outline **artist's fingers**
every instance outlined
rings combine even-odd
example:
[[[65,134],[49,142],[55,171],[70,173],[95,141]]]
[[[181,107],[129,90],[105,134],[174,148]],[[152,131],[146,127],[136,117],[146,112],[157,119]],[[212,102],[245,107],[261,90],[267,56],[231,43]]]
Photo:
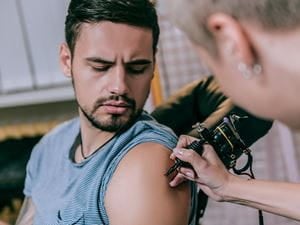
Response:
[[[207,145],[207,144],[203,146],[204,148],[204,150],[202,154],[202,158],[206,160],[211,164],[213,165],[217,165],[221,167],[225,167],[223,168],[226,169],[225,166],[221,160],[218,156],[214,149],[211,145]]]
[[[185,135],[181,135],[179,138],[175,149],[185,148],[187,146],[193,142],[193,141],[198,140],[199,140],[199,139],[189,136]],[[172,153],[170,156],[171,159],[174,160],[175,160],[176,156]]]
[[[189,150],[182,148],[175,148],[173,151],[174,156],[179,159],[185,162],[188,162],[197,172],[198,167],[201,167],[206,165],[207,164],[206,160],[201,157],[197,152],[190,150]]]
[[[191,143],[195,140],[199,140],[198,139],[187,135],[181,135],[178,140],[176,147],[177,148],[183,148],[190,144]]]
[[[186,179],[183,174],[179,173],[171,180],[171,182],[169,183],[171,187],[175,187],[182,183],[182,182],[186,181]]]
[[[196,181],[195,180],[197,177],[197,175],[196,175],[194,170],[190,168],[181,167],[179,170],[179,172],[183,175],[184,175],[185,178],[192,181]]]

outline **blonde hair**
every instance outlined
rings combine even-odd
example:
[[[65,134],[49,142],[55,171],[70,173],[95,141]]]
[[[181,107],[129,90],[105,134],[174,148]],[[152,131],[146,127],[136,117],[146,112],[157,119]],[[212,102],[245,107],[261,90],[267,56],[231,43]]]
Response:
[[[170,4],[168,8],[171,20],[188,35],[191,40],[201,45],[211,52],[215,49],[210,33],[207,28],[206,21],[209,16],[215,13],[224,13],[229,15],[240,21],[247,21],[257,23],[265,29],[275,30],[280,29],[291,29],[300,25],[300,0],[170,0]]]

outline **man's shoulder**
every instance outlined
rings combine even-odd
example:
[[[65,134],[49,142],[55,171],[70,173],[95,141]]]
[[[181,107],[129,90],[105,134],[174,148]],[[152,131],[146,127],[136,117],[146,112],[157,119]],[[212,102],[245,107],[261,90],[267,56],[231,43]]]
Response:
[[[56,126],[45,135],[44,135],[43,139],[52,139],[57,137],[60,138],[65,138],[65,137],[73,134],[73,132],[78,132],[79,126],[80,128],[79,122],[79,118],[75,117],[77,118],[75,118],[62,122]]]
[[[170,222],[163,223],[165,217],[177,215],[181,221],[187,221],[189,213],[189,209],[191,197],[188,185],[186,184],[174,189],[169,186],[170,178],[164,175],[164,174],[173,163],[170,159],[170,151],[166,151],[166,147],[158,143],[146,142],[136,146],[130,151],[126,155],[122,160],[114,174],[108,187],[108,191],[106,197],[106,205],[109,217],[115,219],[116,215],[121,218],[126,219],[131,216],[134,216],[135,220],[142,222],[142,220],[148,218],[149,222],[145,222],[142,224],[175,224]],[[124,211],[128,214],[123,214],[121,209],[120,212],[116,206],[126,204],[130,212]],[[155,211],[156,218],[151,218],[152,214]],[[119,192],[120,188],[124,192]],[[157,223],[154,221],[160,221]]]
[[[150,182],[155,181],[155,186],[163,185],[167,190],[169,187],[167,182],[169,178],[163,175],[173,163],[173,162],[170,158],[171,151],[170,151],[164,146],[159,143],[149,142],[145,142],[135,146],[129,151],[123,158],[120,162],[114,174],[113,179],[118,179],[122,180],[123,176],[127,178],[123,181],[126,186],[126,182],[133,183],[136,181],[142,182],[137,185],[137,189],[145,186],[154,185],[151,183],[147,183]]]
[[[55,127],[43,136],[40,141],[36,144],[32,152],[32,156],[39,157],[42,155],[46,154],[47,151],[49,155],[52,155],[52,153],[55,149],[55,146],[61,146],[62,142],[64,147],[65,146],[66,146],[72,142],[78,133],[79,127],[79,122],[78,118],[75,118],[70,120],[62,122]],[[48,147],[51,146],[51,148]]]
[[[174,133],[172,129],[156,121],[152,116],[147,113],[143,113],[136,122],[129,130],[129,132],[132,132],[138,135],[146,136],[150,136],[152,135],[158,137],[166,138],[170,141],[173,142],[177,142],[177,137],[175,133]]]
[[[171,129],[164,126],[160,124],[153,119],[146,118],[141,116],[132,126],[120,135],[117,141],[118,145],[116,145],[119,149],[123,147],[125,152],[131,151],[131,149],[141,144],[146,143],[156,143],[170,150],[175,147],[178,139],[177,137]]]
[[[177,137],[170,129],[156,122],[152,117],[147,114],[143,114],[124,135],[130,143],[126,142],[128,151],[124,154],[122,158],[118,163],[108,184],[105,196],[105,207],[111,224],[173,224],[186,224],[189,216],[191,200],[191,191],[187,183],[178,188],[170,188],[169,183],[171,178],[164,175],[168,169],[174,162],[170,159],[171,149],[175,147],[177,142]]]

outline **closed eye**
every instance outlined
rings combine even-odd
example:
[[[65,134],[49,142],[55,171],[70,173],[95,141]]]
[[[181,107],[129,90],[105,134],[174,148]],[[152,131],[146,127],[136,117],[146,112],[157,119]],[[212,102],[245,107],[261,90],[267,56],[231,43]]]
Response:
[[[126,63],[126,71],[130,74],[134,75],[138,75],[142,74],[152,65],[152,61],[147,59],[137,59]]]
[[[147,69],[148,65],[144,66],[146,65],[141,66],[139,65],[137,66],[128,66],[126,69],[128,73],[133,74],[140,74],[145,73],[143,72]]]
[[[97,72],[104,72],[109,70],[111,66],[102,66],[100,67],[92,67],[93,70]]]

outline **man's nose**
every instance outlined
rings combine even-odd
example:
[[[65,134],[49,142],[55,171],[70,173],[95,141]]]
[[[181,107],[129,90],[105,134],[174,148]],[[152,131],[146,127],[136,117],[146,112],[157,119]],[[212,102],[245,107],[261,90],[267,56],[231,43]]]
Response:
[[[122,66],[117,66],[113,72],[113,73],[110,80],[110,90],[109,90],[112,94],[116,94],[121,95],[126,94],[128,90],[128,86],[126,76],[126,69]]]

